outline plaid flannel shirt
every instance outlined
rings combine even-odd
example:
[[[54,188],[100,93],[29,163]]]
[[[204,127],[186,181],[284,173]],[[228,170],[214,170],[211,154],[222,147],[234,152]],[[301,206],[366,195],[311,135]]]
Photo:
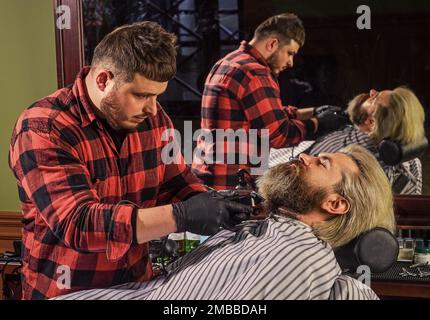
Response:
[[[197,141],[197,152],[193,160],[193,172],[207,185],[217,189],[232,189],[237,185],[238,181],[236,174],[241,167],[248,170],[253,167],[261,167],[263,163],[258,163],[257,159],[251,161],[250,157],[260,157],[268,162],[269,150],[264,151],[262,147],[263,128],[268,130],[269,147],[280,148],[296,145],[314,132],[314,126],[311,120],[301,121],[297,119],[297,108],[290,106],[284,107],[281,102],[279,85],[266,61],[256,49],[243,41],[238,49],[232,52],[216,63],[207,77],[202,100],[201,121],[202,134]],[[252,135],[248,135],[249,139],[236,139],[235,148],[227,148],[227,141],[216,140],[216,129],[231,129],[235,131],[241,129],[248,133],[250,129],[257,129],[256,139],[251,139]],[[204,137],[212,132],[212,141]],[[234,164],[226,162],[230,158],[235,159]]]
[[[147,208],[179,201],[205,189],[192,174],[190,167],[185,165],[181,154],[177,155],[177,164],[163,164],[161,160],[161,150],[169,141],[162,141],[161,135],[164,130],[172,127],[172,122],[160,106],[156,116],[147,118],[135,131],[128,133],[119,151],[117,151],[113,140],[94,113],[86,92],[84,79],[90,68],[84,68],[79,74],[73,86],[61,89],[32,105],[19,117],[12,137],[8,162],[16,177],[23,215],[23,299],[43,299],[78,290],[99,287],[105,287],[131,281],[143,281],[152,278],[152,272],[147,243],[139,245],[134,242],[137,207]]]

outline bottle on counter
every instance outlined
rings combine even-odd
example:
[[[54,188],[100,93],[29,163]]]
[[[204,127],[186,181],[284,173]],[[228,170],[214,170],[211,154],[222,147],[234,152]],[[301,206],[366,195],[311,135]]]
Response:
[[[430,266],[430,248],[428,247],[421,246],[417,246],[415,247],[414,256],[414,264],[428,263]]]
[[[197,247],[200,243],[200,239],[201,239],[200,235],[189,232],[186,232],[185,235],[185,253],[189,253],[190,252]]]
[[[168,236],[169,239],[175,241],[177,245],[177,250],[176,248],[177,256],[181,256],[185,254],[185,232],[181,232],[179,233],[173,233]]]
[[[410,238],[405,238],[401,239],[398,239],[399,245],[399,250],[398,261],[413,261],[414,251],[414,247],[415,247],[414,243],[414,239]]]

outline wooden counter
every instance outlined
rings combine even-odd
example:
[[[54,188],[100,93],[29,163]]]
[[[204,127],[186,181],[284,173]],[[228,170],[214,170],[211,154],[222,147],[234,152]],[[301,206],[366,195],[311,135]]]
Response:
[[[430,285],[421,283],[406,282],[388,281],[376,280],[372,280],[371,287],[375,292],[381,299],[396,299],[394,298],[403,299],[409,298],[416,299],[430,299]]]

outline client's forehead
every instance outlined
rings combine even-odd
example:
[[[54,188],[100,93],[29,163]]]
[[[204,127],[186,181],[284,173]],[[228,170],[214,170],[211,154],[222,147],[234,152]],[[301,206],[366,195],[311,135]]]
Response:
[[[336,153],[320,153],[319,156],[328,158],[332,164],[332,166],[334,170],[347,171],[347,170],[353,172],[357,174],[359,173],[359,169],[356,163],[351,156],[348,155],[344,153],[338,152]]]

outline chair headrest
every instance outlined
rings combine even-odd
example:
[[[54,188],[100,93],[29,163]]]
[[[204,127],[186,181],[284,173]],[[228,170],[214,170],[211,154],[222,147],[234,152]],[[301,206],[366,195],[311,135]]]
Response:
[[[335,255],[338,262],[342,269],[349,269],[354,273],[359,265],[367,265],[370,269],[372,273],[381,273],[387,271],[396,261],[398,256],[399,250],[397,239],[387,230],[383,228],[377,227],[363,233],[345,245],[335,250]]]
[[[391,140],[387,139],[382,140],[379,144],[378,148],[380,157],[382,161],[388,165],[396,165],[403,162],[416,158],[422,155],[428,146],[428,141],[425,136],[422,140],[416,143],[405,145],[401,145]]]

